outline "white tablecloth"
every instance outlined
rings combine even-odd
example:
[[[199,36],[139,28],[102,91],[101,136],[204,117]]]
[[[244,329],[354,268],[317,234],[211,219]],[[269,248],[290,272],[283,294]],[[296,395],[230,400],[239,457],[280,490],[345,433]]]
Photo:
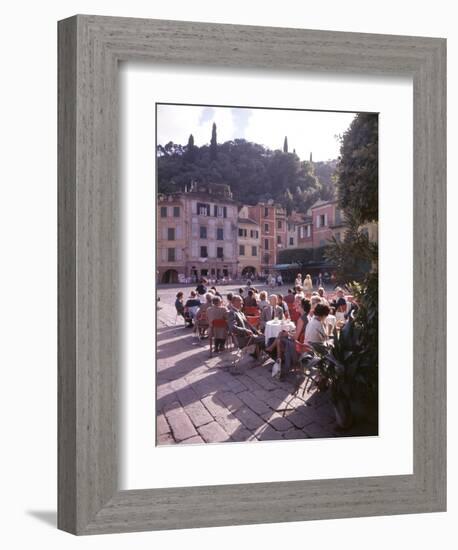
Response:
[[[270,338],[275,337],[283,330],[290,331],[295,329],[295,325],[292,321],[282,320],[284,321],[275,320],[271,320],[266,323],[265,328],[265,339],[266,345]]]

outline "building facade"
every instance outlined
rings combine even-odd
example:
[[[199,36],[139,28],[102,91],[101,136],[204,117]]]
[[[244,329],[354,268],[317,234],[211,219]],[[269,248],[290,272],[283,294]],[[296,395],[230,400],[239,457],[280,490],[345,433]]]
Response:
[[[254,276],[258,275],[261,271],[261,256],[262,252],[261,247],[260,227],[258,223],[249,217],[249,206],[243,206],[238,213],[237,247],[238,259],[238,273],[241,277]]]
[[[237,274],[237,205],[233,200],[229,186],[221,184],[193,184],[192,188],[185,194],[187,208],[188,230],[188,246],[185,261],[186,276],[197,280],[202,277],[221,278],[235,278]]]
[[[180,194],[174,194],[172,195],[159,195],[157,206],[157,217],[156,254],[157,276],[158,281],[164,283],[176,283],[180,281],[180,274],[184,276],[185,270],[185,255],[187,246],[186,223],[186,213],[185,202]]]
[[[158,196],[157,209],[157,280],[162,283],[175,283],[208,277],[216,279],[264,275],[272,271],[279,262],[279,252],[288,249],[320,248],[327,245],[333,237],[338,241],[343,240],[346,230],[344,217],[336,201],[317,201],[305,215],[294,212],[288,217],[285,210],[271,201],[239,207],[233,199],[229,186],[222,184],[198,184],[193,182],[183,192]],[[362,227],[371,241],[378,241],[378,223],[371,223]]]
[[[202,277],[221,278],[236,278],[237,272],[237,205],[233,200],[229,186],[222,184],[199,184],[194,182],[181,193],[159,197],[158,204],[158,247],[157,262],[158,280],[165,283],[180,281],[186,279],[197,280]],[[180,223],[175,220],[174,215],[180,207]]]
[[[313,220],[312,215],[310,209],[302,220],[297,225],[297,248],[313,248]]]
[[[261,273],[268,273],[277,262],[278,252],[282,247],[286,247],[286,236],[287,232],[286,225],[286,211],[271,200],[265,203],[259,203],[253,206],[248,206],[248,212],[250,219],[252,219],[260,226],[261,266]]]
[[[286,223],[287,227],[286,240],[286,248],[296,248],[298,245],[298,228],[300,224],[301,224],[303,220],[303,216],[294,211],[287,217]]]
[[[335,214],[337,207],[337,200],[333,201],[318,201],[311,207],[312,219],[312,232],[313,248],[325,246],[328,244],[333,235],[333,231],[332,227],[335,221]]]

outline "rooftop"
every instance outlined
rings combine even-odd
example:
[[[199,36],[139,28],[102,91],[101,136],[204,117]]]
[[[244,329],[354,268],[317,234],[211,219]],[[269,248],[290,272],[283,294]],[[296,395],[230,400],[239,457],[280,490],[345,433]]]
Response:
[[[314,208],[321,207],[327,205],[335,204],[339,201],[336,199],[329,201],[325,201],[320,199],[311,206],[311,209],[316,209]]]

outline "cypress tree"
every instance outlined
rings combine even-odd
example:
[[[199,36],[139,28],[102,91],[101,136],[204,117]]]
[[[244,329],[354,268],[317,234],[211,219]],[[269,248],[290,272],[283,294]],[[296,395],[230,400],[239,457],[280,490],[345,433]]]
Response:
[[[212,129],[212,133],[210,145],[210,157],[211,161],[216,161],[217,157],[217,140],[216,123],[213,123]]]
[[[286,153],[288,153],[288,141],[287,136],[285,136],[283,148],[283,152]]]
[[[191,163],[195,162],[196,150],[194,143],[194,138],[192,134],[190,134],[188,141],[186,153],[186,160]]]

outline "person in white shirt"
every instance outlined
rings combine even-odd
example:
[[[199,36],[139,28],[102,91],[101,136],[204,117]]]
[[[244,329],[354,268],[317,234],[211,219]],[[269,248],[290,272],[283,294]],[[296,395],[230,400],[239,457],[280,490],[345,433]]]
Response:
[[[334,308],[330,308],[330,313],[327,317],[326,320],[327,332],[330,337],[333,335],[333,332],[336,326],[336,322],[337,322],[335,315],[335,310]]]
[[[307,274],[304,280],[303,287],[306,294],[309,293],[311,293],[313,290],[313,283],[310,274]]]
[[[269,305],[269,301],[267,299],[267,294],[264,290],[259,293],[259,297],[258,306],[261,312],[264,308],[265,307]]]
[[[295,288],[295,297],[298,296],[302,299],[302,298],[306,298],[305,297],[303,290],[301,286],[297,285]]]
[[[305,337],[305,341],[309,343],[326,343],[328,339],[328,334],[326,324],[326,319],[330,312],[330,308],[327,306],[320,303],[315,306],[313,318],[306,325]]]
[[[311,305],[311,310],[309,315],[309,319],[313,318],[314,312],[315,307],[319,304],[321,303],[321,297],[317,294],[313,295],[312,295],[310,299]]]

